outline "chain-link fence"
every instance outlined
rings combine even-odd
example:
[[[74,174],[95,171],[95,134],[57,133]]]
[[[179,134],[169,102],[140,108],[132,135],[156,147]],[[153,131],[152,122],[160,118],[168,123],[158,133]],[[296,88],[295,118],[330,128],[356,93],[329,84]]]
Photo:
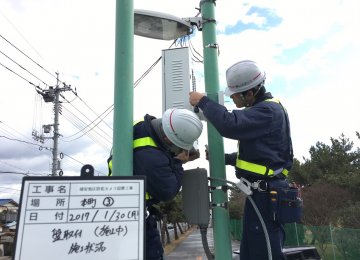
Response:
[[[332,225],[326,226],[310,226],[294,223],[292,224],[286,224],[285,227],[286,236],[285,245],[287,247],[311,245],[316,247],[323,260],[360,260],[360,230],[356,229],[333,227]],[[242,220],[232,219],[230,222],[230,230],[233,239],[241,240],[242,228]]]

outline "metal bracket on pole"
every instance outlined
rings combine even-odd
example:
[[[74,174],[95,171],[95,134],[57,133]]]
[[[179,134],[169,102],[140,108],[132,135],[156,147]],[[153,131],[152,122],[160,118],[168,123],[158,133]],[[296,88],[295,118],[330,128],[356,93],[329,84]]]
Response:
[[[221,185],[223,186],[209,186],[210,190],[211,193],[213,190],[223,190],[221,191],[225,192],[230,188],[226,185]]]
[[[217,43],[211,43],[213,44],[209,44],[205,45],[205,48],[210,48],[217,49],[218,55],[219,57],[220,53],[219,46]]]
[[[226,202],[222,203],[211,203],[211,208],[217,207],[221,207],[225,209],[229,208],[228,207],[228,203]]]
[[[180,18],[184,21],[189,23],[190,25],[195,26],[196,26],[199,31],[202,31],[203,26],[203,22],[201,17],[188,17],[184,18]]]

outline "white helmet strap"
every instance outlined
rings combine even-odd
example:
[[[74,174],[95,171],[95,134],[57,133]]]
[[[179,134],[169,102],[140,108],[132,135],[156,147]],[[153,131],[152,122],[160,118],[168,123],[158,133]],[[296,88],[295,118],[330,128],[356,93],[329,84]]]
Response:
[[[261,89],[262,88],[264,87],[264,81],[260,84],[259,84],[257,89],[255,93],[254,92],[254,96],[258,96],[257,95]]]

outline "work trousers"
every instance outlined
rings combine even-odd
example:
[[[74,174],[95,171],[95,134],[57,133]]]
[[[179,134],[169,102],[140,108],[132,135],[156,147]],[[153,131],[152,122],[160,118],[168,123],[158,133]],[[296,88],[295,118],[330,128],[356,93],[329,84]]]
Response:
[[[151,215],[147,217],[146,222],[146,242],[145,240],[146,246],[146,260],[163,260],[163,252],[164,252],[161,241],[160,236],[159,229],[158,231],[156,217],[153,215]]]
[[[268,254],[268,249],[265,236],[265,233],[259,218],[250,200],[247,198],[245,203],[243,221],[243,231],[240,246],[240,260],[265,260],[269,259]],[[285,232],[282,224],[276,222],[271,219],[272,210],[269,195],[267,191],[259,192],[261,191],[254,190],[251,196],[257,207],[265,223],[270,242],[272,255],[272,260],[281,260],[285,259],[283,255],[282,250],[285,238]],[[273,179],[275,180],[270,180],[272,185],[278,187],[288,187],[287,181],[283,179]]]

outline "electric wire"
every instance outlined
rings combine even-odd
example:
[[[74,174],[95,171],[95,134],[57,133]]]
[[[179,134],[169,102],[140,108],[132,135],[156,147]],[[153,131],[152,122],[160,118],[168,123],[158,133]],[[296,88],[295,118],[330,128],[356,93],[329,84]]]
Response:
[[[40,54],[30,43],[24,36],[11,21],[6,17],[4,13],[0,10],[0,12],[2,15],[7,21],[15,30],[23,39],[31,48],[31,50],[32,48],[41,59],[43,57]]]
[[[76,159],[69,155],[65,153],[62,154],[68,157],[74,161],[84,166],[85,164]],[[99,171],[95,170],[96,173],[97,171],[98,175],[102,175],[103,176],[108,174],[105,174]]]
[[[30,142],[22,140],[17,139],[15,138],[11,138],[6,136],[0,135],[0,138],[3,138],[9,140],[23,143],[35,146],[38,146],[40,151],[40,147],[42,151],[43,147],[44,148],[47,150],[51,150],[53,149],[49,147],[45,147],[45,146]]]
[[[80,132],[84,132],[79,136],[70,140],[68,140],[68,142],[76,140],[80,138],[85,135],[87,135],[90,131],[94,130],[95,127],[99,125],[98,124],[102,122],[102,120],[101,120],[96,123],[93,122],[95,121],[93,121],[84,128],[80,130],[80,131],[73,135],[68,137],[68,138],[80,133]],[[108,112],[105,116],[105,118],[108,114],[112,112],[113,111],[108,111]],[[111,140],[107,140],[106,138],[104,137],[105,140],[111,143]],[[89,127],[91,123],[92,125],[93,123],[95,124],[91,127]],[[109,138],[111,138],[108,134],[104,132]],[[83,131],[87,128],[90,128],[87,131]]]
[[[27,171],[17,166],[11,164],[7,162],[1,161],[0,159],[0,163],[3,164],[4,164],[13,168],[20,170],[24,172],[25,172]]]
[[[82,102],[83,102],[86,107],[93,112],[96,116],[100,117],[83,99],[79,96],[77,92],[72,90],[72,93]],[[112,127],[110,126],[105,122],[103,123],[110,128],[112,131]],[[64,97],[63,98],[66,100]],[[70,101],[69,103],[71,103]]]
[[[21,53],[30,60],[38,66],[43,70],[56,79],[57,77],[53,74],[51,73],[38,63],[34,60],[21,50],[8,40],[2,35],[0,33],[0,37],[2,38],[13,47]]]
[[[85,124],[86,126],[82,129],[80,129],[80,131],[69,136],[67,137],[69,138],[74,136],[80,133],[81,132],[83,132],[87,129],[85,128],[91,128],[89,127],[93,124],[95,125],[94,127],[98,125],[98,124],[102,122],[106,123],[102,120],[110,113],[107,113],[102,119],[102,116],[111,108],[109,108],[102,113],[102,114],[96,116],[98,117],[93,120],[90,120],[86,115],[79,110],[77,108],[76,110],[82,114],[86,119],[90,121],[90,123],[89,124]],[[112,137],[109,135],[104,131],[100,129],[104,134],[110,138]],[[96,124],[94,123],[99,119],[100,119]],[[66,100],[62,95],[61,96]],[[69,105],[71,105],[75,108],[72,104]],[[88,130],[90,131],[92,129]]]
[[[93,140],[94,135],[98,135],[99,136],[104,140],[111,145],[112,141],[110,136],[103,131],[102,132],[106,135],[110,137],[108,139],[107,137],[101,134],[95,129],[91,132],[89,132],[93,129],[91,128],[86,132],[85,132],[80,136],[79,137],[68,140],[66,140],[72,137],[68,137],[62,138],[63,141],[68,142],[76,140],[85,135],[85,134],[90,138],[96,143],[100,143],[103,147],[108,145],[104,145],[104,142],[96,142],[94,138]],[[80,119],[70,111],[64,107],[64,111],[62,114],[65,119],[66,119],[81,131],[87,127],[83,126],[87,124],[84,121]],[[94,124],[93,128],[97,126],[95,125]],[[74,120],[74,116],[75,118],[77,120]]]
[[[111,148],[111,143],[113,142],[108,141],[109,143],[109,145],[107,145],[101,140],[95,136],[94,135],[93,133],[89,133],[87,136],[96,144],[97,144],[103,148],[107,151],[109,152]],[[68,115],[64,113],[63,115],[65,119],[66,119],[70,122],[73,122],[73,125],[78,127],[79,129],[83,126],[81,125],[72,119],[68,117]],[[64,142],[71,142],[65,139],[61,138],[59,138]],[[72,141],[74,141],[73,139]],[[100,136],[101,138],[101,135]]]
[[[191,54],[192,60],[196,62],[203,63],[203,56],[197,51],[196,50],[193,45],[190,39],[189,41],[189,49]],[[195,51],[195,55],[194,53]]]
[[[48,84],[46,83],[41,79],[28,70],[23,66],[10,57],[6,54],[0,50],[0,53],[10,60],[17,65],[22,69],[24,70],[35,78],[42,82],[45,86],[48,86]]]
[[[51,73],[42,66],[28,55],[17,47],[11,42],[2,35],[0,33],[0,37],[30,60],[50,75],[58,80],[58,79],[55,75]],[[0,63],[4,68],[8,69],[8,70],[35,87],[38,93],[43,93],[43,89],[36,85],[27,79],[11,69],[5,65],[1,63]],[[21,140],[14,138],[9,138],[5,136],[0,136],[0,137],[15,141],[21,142],[32,145],[38,146],[40,151],[44,147],[33,143]],[[1,52],[4,55],[11,60],[21,68],[25,70],[40,81],[47,86],[50,86],[47,84],[39,78],[9,57],[9,56]],[[75,95],[75,99],[78,98],[93,112],[96,114],[94,110],[89,106],[78,96],[77,92],[70,88],[70,89],[73,93]],[[63,81],[60,80],[58,81],[64,84],[64,86],[68,86]],[[50,148],[45,147],[45,149],[53,150]],[[72,103],[70,102],[68,101],[68,103]],[[105,121],[104,124],[106,124],[107,125]],[[39,56],[41,57],[40,53]]]
[[[1,135],[0,134],[0,138],[4,138],[9,140],[23,143],[36,146],[40,146],[40,145],[33,143],[21,140],[15,138],[11,138]],[[86,165],[85,164],[71,156],[66,153],[62,152],[59,153],[61,153],[74,161],[82,165]],[[97,171],[99,175],[107,175],[101,172]],[[52,148],[45,147],[47,148],[45,149],[52,150]]]
[[[159,62],[162,58],[161,56],[143,73],[134,83],[134,88],[136,88],[140,83],[151,71]],[[103,113],[98,116],[99,118],[110,109],[112,109],[106,114],[109,115],[111,111],[112,112],[114,108],[114,104],[113,104],[108,108],[103,112]],[[170,46],[168,47],[169,49],[175,44],[177,40],[174,40]],[[92,122],[84,127],[84,128],[88,128],[93,122],[94,121],[88,120]],[[78,133],[82,131],[84,131],[81,129]],[[76,95],[77,95],[77,93],[73,93]],[[76,135],[77,133],[76,133],[72,135]],[[110,126],[108,127],[112,129]],[[94,122],[96,120],[95,118]],[[85,101],[84,103],[86,104]],[[81,98],[80,100],[82,100]]]
[[[24,175],[26,176],[35,175],[47,176],[50,174],[44,173],[36,173],[28,172],[26,173],[22,172],[8,171],[4,171],[0,170],[0,174],[9,174]]]
[[[0,125],[1,124],[9,128],[14,132],[15,132],[21,136],[31,141],[31,139],[26,136],[18,131],[14,128],[10,126],[6,123],[4,121],[0,121]],[[11,134],[10,131],[9,133]]]
[[[44,90],[39,87],[41,86],[37,86],[33,83],[24,77],[14,71],[5,65],[0,62],[0,65],[7,69],[11,72],[18,76],[19,77],[35,87],[37,90],[42,91]]]
[[[26,54],[17,47],[3,36],[0,33],[0,37],[4,39],[4,40],[29,59],[46,72],[53,77],[56,78],[56,77],[28,55]],[[154,62],[150,67],[134,84],[134,88],[139,85],[139,84],[149,73],[157,64],[161,59],[161,57]],[[37,86],[28,80],[24,77],[17,73],[1,63],[0,64],[1,65],[18,76],[32,85],[40,91],[44,91],[38,86]],[[10,140],[17,141],[37,146],[43,148],[43,146],[29,142],[28,142],[21,140],[9,138],[5,136],[0,136],[0,137],[9,139]],[[94,110],[93,110],[78,96],[77,92],[71,89],[71,90],[75,96],[79,98],[90,110],[96,114]],[[175,40],[174,41],[169,48],[170,48],[175,44],[179,44],[183,46],[185,39],[179,41]],[[85,116],[91,123],[86,126],[87,128],[96,121],[96,119],[92,121]],[[102,115],[107,111],[111,108],[111,110],[107,115],[112,111],[113,111],[113,105],[106,110],[102,114]],[[71,104],[71,102],[67,100],[62,96],[67,102]],[[47,86],[49,86],[43,81],[41,82]],[[96,125],[91,128],[92,129],[100,123],[97,123]],[[65,83],[59,80],[61,82],[66,86],[67,86]],[[20,64],[16,63],[17,64],[22,68],[23,68]],[[51,150],[51,148],[44,147],[47,149]],[[101,115],[97,117],[101,118]],[[32,75],[35,77],[37,76]],[[100,122],[103,121],[102,119]]]

